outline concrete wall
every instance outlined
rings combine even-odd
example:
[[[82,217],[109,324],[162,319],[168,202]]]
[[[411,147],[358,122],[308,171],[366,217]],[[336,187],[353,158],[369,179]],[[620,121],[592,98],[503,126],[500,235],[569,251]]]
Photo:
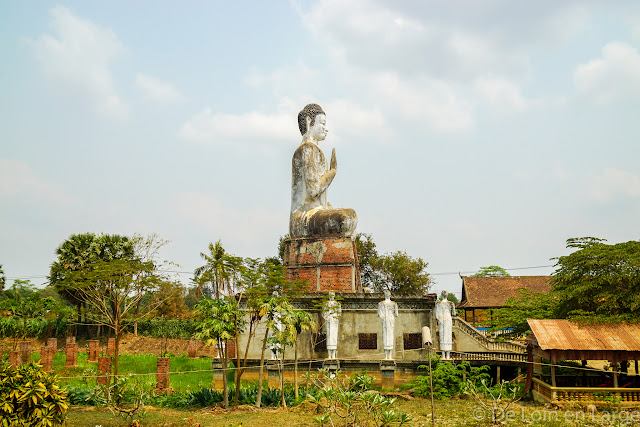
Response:
[[[382,294],[345,294],[336,294],[336,299],[342,303],[342,314],[340,318],[337,355],[339,359],[353,359],[372,360],[385,358],[382,346],[382,327],[381,322],[377,315],[377,304],[385,298]],[[392,300],[398,303],[399,309],[399,314],[395,321],[394,358],[398,360],[423,360],[427,350],[404,350],[403,345],[403,333],[409,333],[420,334],[423,326],[431,327],[433,343],[437,342],[435,322],[433,315],[434,298],[430,296],[392,296]],[[298,359],[323,359],[327,357],[327,351],[314,351],[312,344],[312,331],[304,331],[299,337],[298,346]],[[323,319],[315,306],[321,296],[317,294],[304,296],[292,302],[296,306],[311,312],[320,328],[319,332],[324,333]],[[266,322],[264,321],[259,324],[249,349],[249,359],[259,359],[264,335]],[[377,350],[359,350],[358,333],[377,333]],[[240,351],[243,356],[246,346],[247,338],[246,334],[240,337]],[[294,347],[288,347],[285,354],[285,358],[289,359],[294,357]],[[267,347],[265,358],[270,358],[271,353]]]

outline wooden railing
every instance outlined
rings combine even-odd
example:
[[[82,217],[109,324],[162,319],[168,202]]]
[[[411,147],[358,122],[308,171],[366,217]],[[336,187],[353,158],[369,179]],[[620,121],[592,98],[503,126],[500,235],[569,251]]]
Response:
[[[518,353],[526,353],[526,346],[522,344],[508,341],[499,342],[487,337],[465,321],[458,317],[453,317],[453,326],[458,328],[466,333],[479,342],[490,351],[504,351]]]
[[[553,387],[545,382],[533,377],[532,390],[545,400],[552,403],[573,402],[579,402],[587,404],[608,403],[618,403],[625,404],[640,405],[640,388],[588,387]]]
[[[463,353],[451,352],[453,359],[458,360],[465,360],[469,361],[482,360],[505,361],[518,362],[526,362],[527,358],[527,355],[523,353],[516,353],[494,352],[465,352]]]

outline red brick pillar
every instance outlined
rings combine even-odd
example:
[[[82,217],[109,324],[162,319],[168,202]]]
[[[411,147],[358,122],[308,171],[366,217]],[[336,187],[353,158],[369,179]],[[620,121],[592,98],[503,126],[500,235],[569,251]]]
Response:
[[[65,350],[66,355],[66,359],[65,366],[68,367],[77,366],[77,361],[78,345],[74,343],[72,344],[68,344]]]
[[[235,339],[231,340],[228,340],[227,343],[227,354],[230,359],[236,357],[236,344]]]
[[[54,349],[51,347],[46,346],[48,347],[43,347],[41,350],[40,365],[42,365],[44,371],[52,371],[52,362],[54,354]]]
[[[156,383],[156,390],[161,391],[166,390],[169,386],[169,379],[170,361],[170,357],[161,357],[157,359]]]
[[[31,342],[29,341],[21,341],[20,344],[21,361],[23,364],[30,363],[31,361]]]
[[[76,338],[75,336],[71,336],[66,338],[66,345],[69,346],[71,344],[76,344]]]
[[[97,340],[90,340],[89,343],[89,348],[88,361],[91,362],[97,362],[98,358],[99,348],[99,341]]]
[[[52,347],[54,353],[57,352],[57,338],[48,338],[47,341],[46,346],[48,347]]]
[[[112,363],[111,357],[107,356],[108,357],[98,357],[98,372],[97,381],[98,385],[104,385],[108,386],[110,382],[111,372],[111,361]]]
[[[108,338],[107,351],[107,355],[109,356],[113,356],[115,353],[115,349],[116,339],[114,338]]]
[[[188,357],[191,358],[196,358],[197,356],[197,341],[193,339],[190,339],[188,343]]]
[[[9,359],[8,361],[10,366],[16,368],[21,364],[21,352],[19,351],[13,350],[9,352]]]

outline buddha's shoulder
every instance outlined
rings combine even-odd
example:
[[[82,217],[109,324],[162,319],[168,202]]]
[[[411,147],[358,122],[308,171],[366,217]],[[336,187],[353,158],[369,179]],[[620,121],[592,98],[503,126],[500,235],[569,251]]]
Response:
[[[304,140],[297,148],[294,153],[294,157],[307,155],[319,152],[322,153],[322,150],[315,144],[311,142],[305,141]]]

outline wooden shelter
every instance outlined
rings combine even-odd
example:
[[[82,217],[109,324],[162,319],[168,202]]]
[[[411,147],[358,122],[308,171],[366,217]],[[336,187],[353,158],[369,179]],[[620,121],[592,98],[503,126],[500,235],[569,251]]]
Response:
[[[617,363],[634,360],[637,373],[640,356],[640,324],[612,324],[582,325],[563,319],[527,319],[532,332],[527,339],[528,360],[527,389],[531,388],[536,400],[558,403],[565,401],[579,401],[585,403],[598,403],[614,397],[624,403],[640,405],[640,388],[620,387]],[[606,360],[612,363],[613,371],[613,380],[612,387],[556,387],[555,363],[568,360]],[[551,362],[551,385],[533,376],[534,368],[543,358]]]
[[[551,289],[550,276],[522,276],[500,277],[470,277],[462,276],[462,296],[461,301],[456,308],[464,310],[463,319],[474,326],[490,326],[493,310],[503,307],[508,298],[516,297],[519,289],[523,288],[533,292],[548,293]]]

